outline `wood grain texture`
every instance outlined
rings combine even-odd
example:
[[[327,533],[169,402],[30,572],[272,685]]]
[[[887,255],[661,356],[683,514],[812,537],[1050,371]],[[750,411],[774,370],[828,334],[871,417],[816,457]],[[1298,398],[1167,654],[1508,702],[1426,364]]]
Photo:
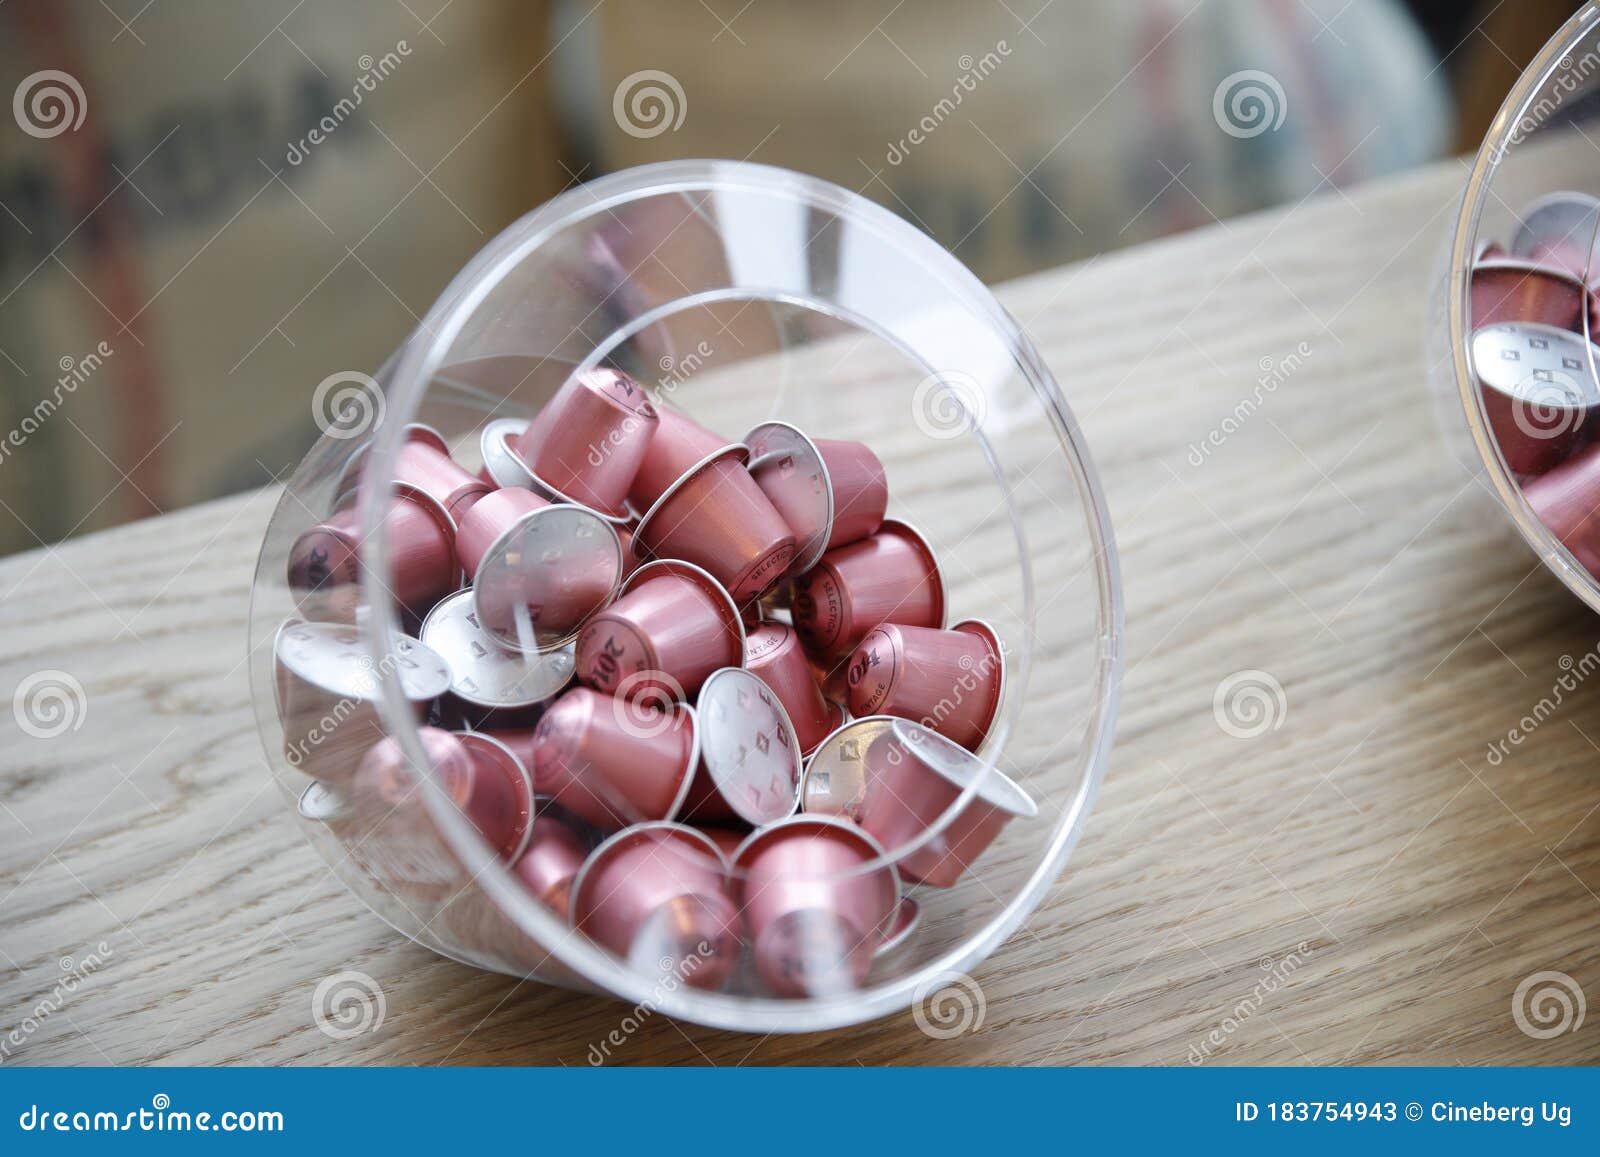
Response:
[[[1600,701],[1589,687],[1561,691],[1561,676],[1600,646],[1600,624],[1506,537],[1483,489],[1452,462],[1439,438],[1423,348],[1423,307],[1463,170],[1451,165],[1012,284],[1000,293],[1054,367],[1095,451],[1117,526],[1128,605],[1128,663],[1118,749],[1087,835],[1045,906],[976,972],[987,1005],[982,1027],[951,1040],[929,1040],[906,1013],[848,1031],[807,1037],[742,1037],[648,1017],[611,1056],[622,1063],[1188,1064],[1199,1050],[1210,1063],[1593,1063],[1600,1060],[1600,1010],[1577,1031],[1539,1040],[1518,1029],[1511,1007],[1520,980],[1559,969],[1600,1002]],[[471,971],[404,942],[339,887],[284,814],[259,752],[242,660],[250,571],[272,498],[265,493],[212,504],[0,563],[0,663],[8,689],[42,668],[73,671],[89,702],[82,728],[48,742],[7,731],[0,764],[0,1034],[22,1025],[39,1003],[56,1004],[8,1055],[29,1063],[588,1063],[590,1046],[623,1023],[623,1005]],[[388,1015],[379,1032],[336,1043],[313,1027],[309,1001],[318,979],[349,967],[383,983]],[[1225,733],[1212,711],[1218,684],[1243,670],[1269,671],[1285,692],[1276,727],[1248,740]],[[64,956],[80,961],[103,941],[111,954],[74,992],[52,1003]],[[1535,710],[1543,717],[1496,766],[1487,750]]]

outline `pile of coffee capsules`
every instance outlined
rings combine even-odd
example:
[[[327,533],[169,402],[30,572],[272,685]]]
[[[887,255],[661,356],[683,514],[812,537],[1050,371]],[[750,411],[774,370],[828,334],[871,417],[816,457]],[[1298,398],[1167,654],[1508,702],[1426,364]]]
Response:
[[[797,996],[843,991],[865,983],[874,961],[906,940],[920,916],[906,885],[951,888],[1013,818],[1038,814],[1028,794],[978,755],[1003,701],[1006,658],[995,629],[977,619],[948,624],[946,590],[932,548],[914,527],[886,518],[889,493],[881,460],[861,442],[814,439],[786,422],[763,423],[733,443],[653,400],[623,372],[597,370],[576,374],[532,420],[492,420],[479,431],[480,474],[469,473],[434,430],[411,426],[386,493],[387,571],[383,578],[412,631],[376,662],[358,631],[363,535],[355,512],[369,454],[353,453],[325,519],[294,541],[287,576],[300,610],[276,638],[276,696],[289,763],[313,778],[300,810],[349,841],[365,818],[384,817],[386,837],[368,849],[367,868],[414,895],[459,877],[396,740],[383,734],[376,705],[380,682],[392,674],[413,706],[436,782],[531,894],[592,940],[644,969],[671,968],[686,984]]]
[[[1599,199],[1580,193],[1558,191],[1527,205],[1509,248],[1486,242],[1476,256],[1470,283],[1471,353],[1489,425],[1505,460],[1538,517],[1590,573],[1600,579],[1600,384],[1596,379],[1596,330],[1600,325]]]

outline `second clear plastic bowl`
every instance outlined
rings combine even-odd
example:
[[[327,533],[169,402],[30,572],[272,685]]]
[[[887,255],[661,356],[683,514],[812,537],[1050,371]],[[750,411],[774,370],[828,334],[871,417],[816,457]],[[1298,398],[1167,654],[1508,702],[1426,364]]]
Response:
[[[1449,239],[1449,248],[1430,313],[1429,356],[1445,433],[1462,465],[1478,474],[1519,535],[1558,578],[1592,608],[1600,612],[1600,580],[1590,573],[1541,521],[1523,494],[1524,483],[1512,473],[1493,432],[1472,359],[1471,273],[1485,244],[1509,244],[1529,207],[1548,195],[1569,191],[1600,198],[1600,169],[1592,144],[1600,124],[1600,10],[1589,5],[1565,24],[1528,66],[1501,106],[1474,160]],[[1589,364],[1579,371],[1600,381],[1591,346]],[[1600,279],[1600,270],[1590,270],[1589,281]]]

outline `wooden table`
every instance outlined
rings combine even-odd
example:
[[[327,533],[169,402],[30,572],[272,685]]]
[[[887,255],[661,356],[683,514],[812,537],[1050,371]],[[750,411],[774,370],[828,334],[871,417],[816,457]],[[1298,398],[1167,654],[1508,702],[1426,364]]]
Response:
[[[1558,686],[1600,643],[1600,624],[1505,536],[1484,492],[1449,459],[1438,437],[1422,350],[1424,300],[1463,168],[1450,162],[1405,179],[1259,216],[1010,285],[1001,294],[1057,369],[1098,458],[1123,554],[1129,651],[1119,746],[1086,838],[1044,907],[976,973],[988,1003],[982,1027],[951,1040],[929,1040],[906,1013],[835,1035],[759,1039],[649,1018],[615,1057],[636,1063],[1571,1063],[1600,1061],[1600,1008],[1577,1031],[1537,1040],[1513,1020],[1513,992],[1534,972],[1559,971],[1600,1002],[1600,695]],[[618,1025],[620,1004],[474,972],[411,946],[344,892],[296,832],[263,768],[241,658],[251,567],[272,497],[264,493],[218,502],[0,563],[0,641],[6,688],[44,667],[75,672],[90,704],[82,729],[48,742],[7,733],[0,762],[0,1031],[15,1027],[103,942],[110,954],[10,1052],[32,1063],[586,1063],[588,1044]],[[347,967],[381,980],[388,1016],[379,1032],[335,1043],[310,1023],[316,980]],[[1212,698],[1225,678],[1251,668],[1272,673],[1288,705],[1265,734],[1240,739],[1218,727]],[[1563,700],[1495,765],[1488,748],[1553,696]],[[1278,386],[1258,392],[1258,380],[1300,351]],[[1225,428],[1220,447],[1194,448]]]

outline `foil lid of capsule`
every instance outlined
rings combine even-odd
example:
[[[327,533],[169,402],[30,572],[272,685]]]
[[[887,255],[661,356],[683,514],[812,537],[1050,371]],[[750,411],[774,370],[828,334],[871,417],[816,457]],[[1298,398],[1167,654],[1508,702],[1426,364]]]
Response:
[[[557,694],[572,681],[576,666],[572,645],[541,653],[525,653],[504,648],[482,627],[474,607],[472,590],[463,590],[446,598],[434,607],[421,626],[422,643],[444,658],[452,675],[449,690],[464,701],[487,708],[508,709],[532,706]]]
[[[812,569],[827,548],[835,517],[835,502],[832,481],[820,450],[808,435],[788,423],[772,421],[753,428],[743,441],[749,448],[748,471],[796,536],[798,548],[788,573],[800,573]]]
[[[1525,477],[1545,473],[1569,457],[1587,432],[1584,427],[1600,398],[1593,367],[1593,347],[1580,335],[1555,327],[1530,323],[1502,323],[1477,329],[1471,340],[1472,361],[1481,385],[1481,401],[1485,415],[1507,465],[1514,474]]]
[[[490,481],[502,488],[533,488],[535,484],[533,476],[517,454],[511,449],[511,445],[525,433],[529,424],[526,419],[507,418],[493,420],[485,424],[480,434],[480,450],[484,473]]]
[[[1600,385],[1595,378],[1595,358],[1600,356],[1600,349],[1573,331],[1532,322],[1505,322],[1477,328],[1472,335],[1471,344],[1474,368],[1480,380],[1523,402],[1586,409],[1600,404]]]
[[[529,652],[548,650],[573,640],[590,617],[613,600],[623,577],[624,555],[615,527],[589,509],[571,505],[552,505],[515,523],[488,548],[478,565],[473,584],[473,602],[483,629],[506,646]]]
[[[757,826],[791,815],[798,807],[801,766],[799,744],[789,716],[770,688],[758,677],[741,668],[727,668],[714,672],[701,688],[697,702],[701,728],[701,759],[718,793],[740,819]]]
[[[390,651],[376,664],[357,627],[334,623],[310,623],[294,620],[281,627],[274,646],[277,664],[291,675],[332,695],[365,701],[378,699],[382,679],[390,670],[398,677],[404,695],[416,703],[442,695],[451,685],[451,672],[446,661],[429,647],[405,635],[396,635]]]
[[[861,817],[866,801],[870,775],[868,757],[872,746],[882,737],[892,735],[893,720],[885,716],[872,716],[847,722],[823,741],[807,762],[801,790],[802,810],[808,814],[837,815],[857,820]]]

